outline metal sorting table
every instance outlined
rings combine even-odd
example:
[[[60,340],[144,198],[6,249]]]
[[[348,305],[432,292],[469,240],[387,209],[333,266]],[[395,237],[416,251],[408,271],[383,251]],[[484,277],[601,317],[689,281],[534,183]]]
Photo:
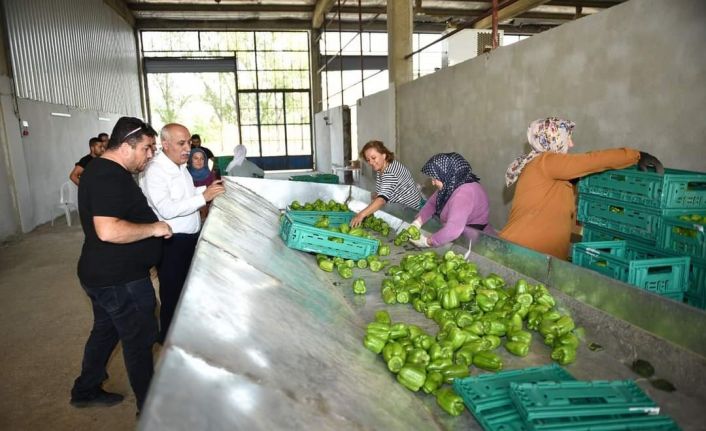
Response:
[[[228,193],[216,199],[205,224],[171,330],[159,358],[156,372],[138,427],[145,430],[324,429],[481,429],[469,412],[454,418],[441,411],[432,395],[410,392],[397,382],[380,358],[361,345],[366,326],[378,309],[387,308],[394,321],[415,322],[434,335],[437,326],[409,305],[384,305],[379,293],[383,272],[354,269],[354,278],[365,277],[369,292],[364,296],[353,295],[350,280],[319,270],[314,256],[285,247],[278,235],[280,209],[296,198],[300,203],[318,198],[344,201],[350,196],[354,207],[370,201],[369,192],[357,187],[260,179],[225,177]],[[520,278],[547,283],[562,309],[570,312],[586,334],[576,362],[566,368],[578,379],[637,379],[637,383],[684,429],[703,429],[706,418],[706,313],[648,293],[581,268],[480,233],[471,243],[470,260],[476,262],[482,273],[496,272],[510,284]],[[549,350],[535,335],[530,354],[524,358],[513,357],[500,348],[507,370],[550,363]],[[671,381],[678,388],[673,394],[658,390],[632,372],[627,366],[638,357],[652,362],[657,376]],[[393,228],[415,216],[414,211],[389,205],[381,215]],[[390,260],[396,262],[406,253],[418,251],[410,245],[405,249],[393,246]],[[463,254],[470,244],[466,238],[451,246]],[[591,351],[585,346],[590,342],[600,344],[603,350]],[[424,225],[435,231],[438,222]]]

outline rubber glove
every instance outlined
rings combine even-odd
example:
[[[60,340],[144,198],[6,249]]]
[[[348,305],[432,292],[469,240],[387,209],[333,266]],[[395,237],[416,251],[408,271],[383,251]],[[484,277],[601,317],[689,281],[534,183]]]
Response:
[[[649,167],[653,167],[657,173],[664,174],[664,168],[661,162],[655,157],[645,152],[640,152],[640,158],[638,162],[638,166],[641,171],[647,171]]]
[[[429,242],[430,238],[422,233],[419,239],[417,240],[410,239],[410,242],[419,248],[425,248],[430,247]]]

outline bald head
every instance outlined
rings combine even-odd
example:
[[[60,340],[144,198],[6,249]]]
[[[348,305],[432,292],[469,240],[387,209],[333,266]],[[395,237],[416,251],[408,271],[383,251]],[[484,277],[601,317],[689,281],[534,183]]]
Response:
[[[160,138],[163,150],[166,156],[177,165],[185,164],[189,158],[191,146],[190,141],[190,132],[185,126],[175,123],[171,123],[164,126],[160,132]]]

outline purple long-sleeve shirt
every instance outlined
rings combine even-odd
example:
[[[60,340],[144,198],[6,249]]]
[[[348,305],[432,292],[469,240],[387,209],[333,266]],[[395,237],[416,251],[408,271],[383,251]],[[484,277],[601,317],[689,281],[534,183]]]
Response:
[[[431,236],[431,243],[434,247],[443,245],[456,239],[463,234],[469,238],[473,238],[474,231],[468,224],[485,225],[484,233],[496,234],[494,230],[488,223],[489,205],[487,194],[479,182],[462,184],[453,193],[441,211],[440,217],[443,227]],[[438,191],[435,192],[420,211],[417,217],[424,223],[434,215]]]

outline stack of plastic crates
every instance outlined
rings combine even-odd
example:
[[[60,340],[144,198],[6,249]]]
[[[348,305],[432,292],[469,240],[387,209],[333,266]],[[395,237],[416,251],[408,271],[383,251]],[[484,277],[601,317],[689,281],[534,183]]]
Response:
[[[656,430],[673,431],[681,429],[669,416],[659,415],[659,407],[632,381],[576,381],[569,373],[559,366],[553,365],[500,372],[453,380],[453,388],[463,399],[466,406],[486,431],[522,431],[526,430],[547,431],[570,430]]]
[[[291,176],[289,179],[292,181],[315,182],[318,183],[339,184],[339,177],[334,174],[315,174],[313,175],[301,175]]]
[[[288,210],[281,215],[279,235],[288,247],[303,251],[358,260],[376,253],[379,245],[378,241],[333,231],[323,228],[313,226],[320,217],[325,216],[329,218],[329,222],[332,226],[350,222],[355,213],[349,211],[343,212],[321,211],[296,211]]]
[[[607,171],[585,177],[579,183],[579,200],[577,216],[584,226],[584,241],[626,240],[628,249],[625,256],[628,259],[665,258],[680,256],[690,256],[689,280],[685,295],[688,303],[706,309],[706,246],[704,242],[703,225],[692,220],[695,216],[706,216],[706,173],[667,169],[663,175],[652,172],[642,172],[634,166],[626,169]],[[700,218],[701,224],[706,222]]]

